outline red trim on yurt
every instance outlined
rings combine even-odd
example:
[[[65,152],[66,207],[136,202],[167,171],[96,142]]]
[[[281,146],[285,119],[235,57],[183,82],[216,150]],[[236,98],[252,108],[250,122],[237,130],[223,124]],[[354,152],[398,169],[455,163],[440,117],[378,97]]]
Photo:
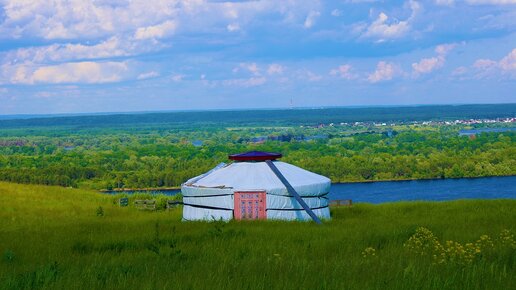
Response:
[[[258,161],[275,160],[282,157],[282,154],[278,153],[269,152],[255,151],[249,151],[249,152],[238,154],[233,154],[228,156],[229,159],[237,161]]]

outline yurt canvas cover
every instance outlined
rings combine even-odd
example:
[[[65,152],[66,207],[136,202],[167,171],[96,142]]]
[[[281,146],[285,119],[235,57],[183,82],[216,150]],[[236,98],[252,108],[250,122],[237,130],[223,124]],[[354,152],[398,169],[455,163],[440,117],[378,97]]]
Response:
[[[215,168],[207,173],[189,180],[182,185],[183,203],[183,220],[229,220],[235,217],[265,217],[269,219],[298,220],[311,220],[311,218],[296,199],[290,194],[285,186],[265,162],[250,161],[235,162],[227,165],[224,164]],[[281,161],[272,161],[278,169],[317,217],[324,219],[330,219],[328,194],[331,184],[330,179]],[[233,213],[236,208],[239,212]],[[263,196],[266,200],[261,200]]]

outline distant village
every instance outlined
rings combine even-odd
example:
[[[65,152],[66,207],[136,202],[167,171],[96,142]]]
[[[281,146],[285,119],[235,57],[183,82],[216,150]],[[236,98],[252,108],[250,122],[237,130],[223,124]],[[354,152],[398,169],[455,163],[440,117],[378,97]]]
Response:
[[[516,116],[511,118],[482,119],[470,119],[447,121],[432,120],[430,121],[409,121],[391,122],[387,123],[383,122],[382,123],[374,122],[364,122],[344,123],[339,123],[339,125],[344,126],[360,127],[381,126],[387,126],[410,125],[426,125],[430,126],[437,125],[466,125],[483,124],[506,123],[516,123]],[[333,123],[327,124],[321,124],[313,126],[300,126],[303,127],[322,128],[327,126],[332,127],[337,125]]]
[[[470,119],[446,121],[430,120],[432,121],[419,121],[383,122],[360,122],[346,123],[344,122],[336,124],[335,123],[312,125],[301,125],[300,128],[307,128],[318,129],[332,127],[347,127],[358,128],[387,127],[386,129],[379,132],[372,130],[367,130],[358,132],[354,132],[348,135],[375,133],[382,133],[388,137],[392,137],[398,133],[390,128],[391,127],[405,125],[441,126],[446,125],[474,125],[479,124],[516,123],[516,117],[511,118],[481,119]],[[242,143],[261,144],[267,141],[289,142],[294,141],[306,141],[330,139],[333,136],[329,134],[319,134],[307,136],[303,134],[298,135],[288,134],[281,135],[275,135],[251,137],[242,137],[237,140],[237,143]],[[459,136],[470,136],[485,132],[499,132],[516,131],[516,127],[509,127],[507,128],[486,128],[467,130],[459,130]],[[195,147],[199,147],[203,145],[203,140],[195,140],[191,142]]]

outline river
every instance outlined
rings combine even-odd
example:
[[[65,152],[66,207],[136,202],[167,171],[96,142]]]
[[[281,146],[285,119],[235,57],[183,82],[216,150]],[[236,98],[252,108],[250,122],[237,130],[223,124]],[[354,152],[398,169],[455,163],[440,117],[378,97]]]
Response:
[[[481,199],[511,198],[516,199],[516,176],[509,176],[507,177],[493,177],[449,179],[400,181],[356,183],[344,183],[332,184],[331,190],[329,196],[331,200],[342,199],[350,199],[354,202],[381,203],[398,201],[427,200],[438,201],[474,198]],[[158,192],[171,195],[177,194],[179,190],[166,190]]]
[[[516,176],[511,176],[507,177],[496,177],[472,178],[425,180],[403,181],[376,182],[360,183],[349,183],[333,184],[329,196],[331,200],[340,199],[350,199],[354,202],[381,203],[388,202],[422,200],[440,201],[462,199],[479,199],[516,198]]]

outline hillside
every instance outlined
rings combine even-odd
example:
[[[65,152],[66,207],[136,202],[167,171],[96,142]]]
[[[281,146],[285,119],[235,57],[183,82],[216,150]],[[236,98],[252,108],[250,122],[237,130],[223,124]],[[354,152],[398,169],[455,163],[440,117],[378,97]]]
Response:
[[[333,219],[320,226],[311,223],[275,222],[181,223],[181,210],[144,212],[131,208],[120,208],[113,203],[113,197],[83,190],[54,187],[0,183],[0,225],[0,289],[210,289],[236,288],[275,289],[323,288],[328,289],[508,289],[516,283],[516,245],[510,235],[516,230],[516,200],[465,200],[450,202],[407,202],[378,205],[358,204],[350,208],[332,208]],[[437,241],[448,252],[438,261],[429,256],[421,256],[413,252],[414,241]],[[468,253],[469,242],[478,247],[479,252],[470,259],[461,253],[461,248]],[[435,235],[435,239],[423,230],[408,243],[419,227],[425,227]],[[103,210],[103,215],[99,216],[99,205]],[[461,244],[448,243],[449,239]]]

